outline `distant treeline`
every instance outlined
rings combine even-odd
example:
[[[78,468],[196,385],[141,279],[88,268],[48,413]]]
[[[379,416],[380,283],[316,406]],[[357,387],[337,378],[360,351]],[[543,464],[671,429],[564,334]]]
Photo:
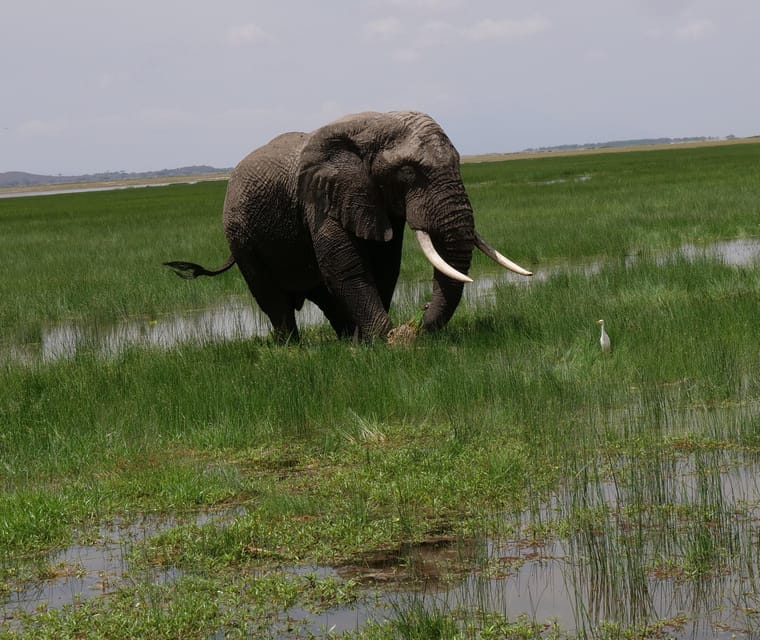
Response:
[[[26,172],[10,172],[0,173],[0,187],[12,187],[91,182],[101,182],[119,180],[135,180],[200,175],[230,171],[230,169],[221,169],[204,165],[197,165],[171,169],[130,173],[122,171],[116,172],[107,172],[72,176],[31,174]]]
[[[737,136],[729,135],[724,138],[720,138],[701,136],[701,137],[667,138],[669,137],[611,141],[594,143],[578,144],[571,144],[545,147],[531,148],[523,150],[527,152],[568,151],[590,149],[598,149],[616,147],[622,147],[687,143],[734,139]]]

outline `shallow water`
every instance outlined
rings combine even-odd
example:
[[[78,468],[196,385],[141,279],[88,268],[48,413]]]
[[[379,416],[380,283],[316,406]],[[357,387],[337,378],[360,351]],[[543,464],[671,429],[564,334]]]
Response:
[[[288,573],[357,581],[366,588],[365,596],[352,606],[339,607],[315,614],[297,606],[282,612],[270,627],[275,637],[288,638],[356,630],[370,620],[387,620],[417,601],[435,610],[450,611],[459,608],[496,612],[516,621],[521,616],[540,624],[557,623],[564,631],[590,634],[606,621],[633,626],[670,620],[667,637],[680,639],[755,638],[760,631],[760,567],[757,546],[757,523],[760,519],[760,458],[731,451],[692,451],[646,465],[639,472],[659,477],[648,487],[632,467],[633,481],[624,471],[624,462],[613,475],[576,475],[575,483],[560,487],[549,499],[530,512],[503,516],[505,537],[458,539],[440,537],[399,549],[368,554],[340,567],[307,566],[283,568]],[[30,613],[42,606],[50,609],[117,590],[128,568],[126,558],[133,545],[181,522],[173,519],[146,518],[136,523],[114,523],[102,528],[96,543],[73,546],[50,556],[50,564],[60,574],[24,587],[0,605],[0,620],[12,620],[16,608]],[[701,575],[689,575],[684,568],[693,546],[703,532],[717,550],[709,571]],[[605,515],[591,527],[571,526],[567,537],[536,535],[545,525],[579,517],[587,507]],[[660,501],[676,513],[659,519],[658,511],[648,512],[638,529],[629,509]],[[189,522],[226,524],[246,511],[240,508],[197,515]],[[181,574],[174,569],[158,570],[150,579],[167,583]],[[707,520],[698,515],[710,511]]]
[[[480,539],[439,541],[407,550],[406,561],[396,552],[370,555],[350,567],[339,567],[336,574],[382,590],[379,610],[363,606],[326,613],[323,618],[338,631],[355,630],[358,620],[390,617],[417,601],[434,610],[492,611],[514,621],[521,617],[541,625],[557,624],[563,631],[593,638],[604,623],[643,627],[661,622],[669,639],[699,640],[760,637],[760,549],[758,542],[760,515],[760,454],[717,448],[692,448],[687,442],[656,457],[641,458],[639,452],[601,460],[577,471],[545,501],[525,513],[500,516],[506,535]],[[662,429],[675,438],[684,433],[710,433],[717,423],[730,430],[754,422],[760,414],[760,403],[750,403],[739,406],[667,408],[667,424],[652,425],[652,417],[638,406],[627,413],[637,429]],[[617,424],[622,414],[615,412],[607,420]]]
[[[760,461],[733,460],[733,454],[714,452],[714,460],[707,474],[693,455],[678,458],[665,474],[674,504],[685,508],[700,506],[699,495],[706,477],[714,484],[715,498],[726,517],[719,523],[709,522],[708,529],[718,544],[728,546],[712,571],[702,576],[688,576],[678,567],[657,568],[656,562],[663,545],[683,545],[670,550],[675,559],[687,555],[694,536],[687,526],[679,532],[644,530],[645,543],[629,555],[624,548],[631,533],[621,526],[623,512],[631,504],[625,488],[610,480],[582,488],[598,496],[610,510],[610,527],[593,532],[578,530],[567,538],[535,538],[532,525],[537,517],[542,522],[568,514],[569,505],[578,502],[578,487],[561,489],[538,513],[519,515],[514,537],[473,542],[457,542],[441,550],[440,564],[454,573],[445,578],[442,568],[431,576],[417,572],[413,589],[402,578],[378,580],[376,565],[337,573],[373,586],[386,585],[379,612],[363,607],[326,613],[320,622],[334,626],[335,632],[352,630],[365,619],[390,617],[417,600],[436,610],[492,611],[514,621],[522,616],[540,625],[558,624],[563,631],[592,637],[604,622],[640,626],[663,622],[669,638],[699,640],[758,637],[760,630],[760,587],[756,524],[760,516]],[[458,554],[469,568],[462,573],[450,559]],[[432,554],[427,561],[432,565],[437,561]]]
[[[428,607],[486,609],[515,618],[522,615],[539,622],[555,620],[566,630],[590,630],[606,619],[631,624],[682,617],[681,625],[668,631],[673,638],[752,638],[760,634],[760,559],[758,555],[758,523],[760,519],[760,461],[755,457],[719,451],[703,453],[689,453],[671,460],[649,461],[642,469],[658,481],[629,483],[622,477],[591,478],[587,483],[562,488],[537,511],[518,516],[514,534],[501,539],[444,541],[363,560],[353,567],[312,567],[291,569],[355,580],[382,593],[378,599],[313,615],[297,607],[282,616],[298,619],[300,627],[318,635],[328,628],[337,633],[359,627],[368,619],[394,616],[394,610],[420,598]],[[166,348],[188,341],[228,340],[269,333],[268,322],[247,299],[235,300],[218,308],[168,317],[156,322],[140,320],[107,327],[56,326],[44,334],[41,345],[18,350],[19,358],[53,360],[74,355],[79,348],[95,346],[106,356],[136,343]],[[116,523],[101,529],[97,542],[63,550],[48,559],[53,571],[50,579],[23,586],[0,604],[0,622],[18,609],[29,612],[44,604],[51,608],[112,592],[129,569],[125,558],[134,544],[177,522],[147,519],[137,523]],[[674,519],[645,523],[637,551],[645,562],[637,564],[621,545],[629,531],[620,514],[643,497],[635,492],[646,488],[645,500],[706,509],[715,516],[706,521],[687,523]],[[571,516],[580,496],[609,514],[609,526],[593,534],[582,531],[566,538],[536,539],[529,533],[533,523]],[[705,255],[738,267],[759,259],[760,240],[738,240],[699,248],[687,244],[680,252],[687,259]],[[658,554],[683,559],[695,551],[688,545],[704,538],[718,549],[720,570],[696,579],[687,575],[682,566],[657,566]],[[697,408],[674,413],[667,407],[673,421],[695,433],[712,433],[711,423],[738,420],[749,411],[754,418],[760,411],[756,408],[728,408],[722,413]],[[467,304],[490,304],[495,287],[505,282],[522,284],[526,279],[509,274],[483,278],[467,288]],[[429,292],[429,283],[398,287],[397,302],[413,305]],[[623,413],[641,426],[647,423],[646,407],[630,407]],[[322,323],[320,311],[311,305],[302,312],[301,323]],[[218,519],[220,525],[238,512],[197,515],[196,523]],[[180,574],[171,569],[155,573],[155,581],[171,581]],[[602,267],[600,262],[574,267],[591,276]],[[538,270],[534,278],[545,279],[566,266]]]
[[[30,190],[18,190],[14,191],[13,188],[5,188],[0,190],[0,198],[14,198],[69,194],[82,193],[90,193],[108,191],[119,191],[133,189],[140,189],[154,187],[164,187],[180,183],[172,182],[164,182],[160,183],[150,183],[128,184],[66,188],[65,184],[57,188],[46,188]],[[198,180],[191,180],[180,184],[197,184]]]
[[[583,175],[579,175],[572,178],[559,178],[544,180],[544,181],[529,183],[535,186],[549,186],[557,184],[563,184],[569,182],[581,183],[590,181],[593,176],[586,174]]]
[[[204,343],[267,336],[271,329],[269,321],[252,299],[247,297],[232,298],[215,307],[153,318],[142,318],[109,325],[63,323],[43,329],[39,343],[32,343],[0,346],[0,356],[21,362],[52,361],[73,356],[81,349],[93,349],[105,356],[112,356],[131,346],[144,345],[168,349],[183,343]],[[496,287],[504,284],[528,286],[533,281],[545,281],[560,271],[576,270],[590,277],[599,272],[605,265],[606,261],[593,261],[588,263],[574,265],[558,264],[535,269],[533,277],[528,278],[505,271],[494,274],[475,276],[475,281],[464,288],[463,304],[472,307],[493,305]],[[760,256],[760,239],[737,239],[699,247],[689,244],[660,258],[664,261],[682,255],[685,259],[710,258],[736,267],[754,263]],[[431,282],[399,283],[394,296],[394,307],[406,309],[421,308],[431,292]],[[297,314],[297,322],[300,327],[315,326],[326,322],[322,312],[308,300]],[[628,257],[628,263],[633,263],[638,257]]]
[[[121,584],[129,568],[127,558],[133,546],[152,537],[165,530],[183,523],[191,522],[200,525],[213,522],[221,525],[246,511],[238,507],[229,509],[201,512],[192,516],[144,516],[133,522],[114,521],[101,526],[95,539],[86,543],[76,544],[53,553],[46,559],[50,569],[46,578],[19,585],[4,599],[0,596],[0,621],[13,618],[16,611],[31,613],[42,606],[51,609],[114,592]],[[164,570],[156,570],[153,578],[156,583],[167,582],[175,579],[180,573],[172,568]],[[13,562],[0,557],[0,561],[12,566]]]

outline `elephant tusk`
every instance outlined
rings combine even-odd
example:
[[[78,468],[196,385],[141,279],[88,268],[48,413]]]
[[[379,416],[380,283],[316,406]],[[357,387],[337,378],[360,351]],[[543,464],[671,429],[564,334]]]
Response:
[[[446,262],[435,249],[429,234],[421,230],[415,230],[415,236],[425,256],[435,269],[452,279],[465,283],[470,283],[474,281],[466,275],[461,273]]]
[[[504,256],[491,246],[475,231],[475,242],[477,247],[490,258],[507,269],[524,276],[532,276],[533,273],[521,267]]]

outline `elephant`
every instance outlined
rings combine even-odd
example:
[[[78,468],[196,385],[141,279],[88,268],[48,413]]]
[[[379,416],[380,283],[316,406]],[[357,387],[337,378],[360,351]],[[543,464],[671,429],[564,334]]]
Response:
[[[389,311],[400,268],[404,228],[407,223],[434,269],[432,298],[424,309],[422,328],[433,331],[448,323],[460,301],[475,246],[506,268],[526,276],[532,274],[492,248],[475,230],[473,211],[460,174],[460,156],[443,130],[430,115],[413,111],[367,112],[349,115],[308,133],[296,132],[285,133],[247,155],[233,171],[229,179],[223,208],[223,224],[231,255],[221,267],[211,270],[194,263],[177,261],[163,263],[182,277],[217,276],[237,264],[253,297],[271,322],[274,336],[281,342],[300,339],[294,314],[308,298],[322,310],[338,337],[354,337],[362,340],[387,339],[393,328]]]

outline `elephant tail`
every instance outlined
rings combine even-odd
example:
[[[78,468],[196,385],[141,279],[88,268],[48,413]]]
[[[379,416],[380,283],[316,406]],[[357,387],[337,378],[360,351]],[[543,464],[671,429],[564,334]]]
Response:
[[[202,276],[208,276],[212,277],[220,274],[228,270],[235,264],[235,260],[234,256],[230,255],[226,262],[220,268],[213,270],[208,270],[202,266],[194,263],[179,261],[164,262],[163,265],[169,267],[179,276],[185,279],[193,279]]]

